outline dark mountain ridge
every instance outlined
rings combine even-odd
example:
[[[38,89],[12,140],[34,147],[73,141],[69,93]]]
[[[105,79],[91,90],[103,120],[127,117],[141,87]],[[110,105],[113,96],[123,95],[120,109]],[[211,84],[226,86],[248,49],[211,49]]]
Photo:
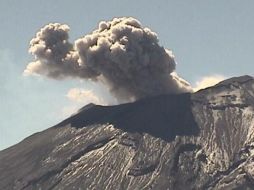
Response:
[[[132,189],[232,189],[254,189],[254,83],[254,79],[249,76],[242,76],[233,78],[223,81],[216,85],[192,94],[170,95],[163,95],[145,99],[136,102],[113,106],[102,106],[90,104],[82,108],[75,114],[55,126],[26,138],[20,143],[0,152],[0,189],[53,189],[57,190],[66,189]]]
[[[179,95],[163,95],[151,98],[147,98],[133,103],[129,103],[120,105],[110,106],[104,106],[88,104],[88,110],[87,107],[81,108],[78,114],[74,115],[60,123],[56,127],[64,126],[67,124],[71,124],[71,126],[77,128],[81,128],[85,126],[91,126],[96,124],[101,125],[106,123],[111,124],[115,127],[123,130],[128,132],[145,133],[151,134],[152,136],[164,139],[165,140],[171,140],[177,135],[181,135],[198,134],[198,128],[195,124],[194,118],[191,112],[191,94],[183,94]],[[184,120],[179,120],[179,117],[184,117]],[[170,118],[167,116],[170,115]],[[185,123],[188,122],[188,125]]]

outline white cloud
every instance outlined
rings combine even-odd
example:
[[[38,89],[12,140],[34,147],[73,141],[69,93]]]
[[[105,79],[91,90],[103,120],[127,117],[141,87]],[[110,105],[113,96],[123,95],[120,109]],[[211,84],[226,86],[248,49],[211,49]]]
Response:
[[[221,75],[212,75],[210,76],[202,77],[200,80],[195,83],[195,87],[193,88],[194,92],[199,91],[197,90],[203,89],[208,87],[213,86],[218,83],[224,80],[225,80],[226,77]]]
[[[97,104],[101,104],[99,105],[105,104],[104,100],[96,95],[94,93],[92,90],[87,90],[80,88],[73,88],[69,90],[66,96],[71,100],[78,103],[87,104],[92,103]]]
[[[77,113],[77,112],[81,107],[82,106],[74,105],[68,105],[70,106],[66,106],[62,108],[60,118],[61,120],[66,118],[76,113]]]
[[[100,105],[107,105],[104,100],[96,95],[92,90],[88,90],[81,88],[72,88],[67,92],[66,97],[71,101],[69,105],[64,106],[61,111],[61,119],[63,119],[77,113],[78,110],[84,106],[90,103],[92,103]]]

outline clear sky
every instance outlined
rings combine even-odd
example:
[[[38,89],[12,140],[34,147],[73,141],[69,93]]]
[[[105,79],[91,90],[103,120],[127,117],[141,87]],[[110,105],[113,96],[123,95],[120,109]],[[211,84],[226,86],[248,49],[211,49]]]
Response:
[[[52,1],[48,0],[41,1],[37,0],[0,0],[0,7],[0,115],[0,150],[16,143],[35,132],[40,131],[56,124],[76,109],[90,100],[74,101],[67,96],[69,90],[74,88],[91,89],[105,99],[109,99],[110,95],[100,86],[78,80],[72,80],[56,81],[39,77],[24,77],[22,73],[28,63],[32,60],[32,56],[28,54],[29,42],[41,27],[51,22],[67,23],[70,27],[70,40],[72,41],[92,31],[97,27],[99,21],[112,19],[113,17],[130,16],[134,17],[140,21],[142,25],[150,28],[158,34],[161,45],[172,50],[176,57],[177,65],[177,73],[188,81],[194,86],[196,82],[207,76],[221,76],[227,77],[247,74],[254,75],[254,21],[254,0],[192,0],[140,0],[136,1],[126,0],[109,0],[105,1],[93,0],[56,0]]]

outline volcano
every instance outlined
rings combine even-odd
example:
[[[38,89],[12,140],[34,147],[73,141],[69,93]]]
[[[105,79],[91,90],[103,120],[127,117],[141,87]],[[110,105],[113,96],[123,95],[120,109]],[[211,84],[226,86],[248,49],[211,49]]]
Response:
[[[130,190],[151,189],[155,190],[218,189],[254,189],[254,79],[248,75],[225,80],[212,87],[207,88],[194,93],[188,93],[177,95],[162,95],[144,99],[131,103],[112,106],[104,106],[89,104],[70,117],[55,126],[41,132],[34,134],[15,145],[0,152],[0,189],[7,190],[80,190],[92,189],[97,190]]]

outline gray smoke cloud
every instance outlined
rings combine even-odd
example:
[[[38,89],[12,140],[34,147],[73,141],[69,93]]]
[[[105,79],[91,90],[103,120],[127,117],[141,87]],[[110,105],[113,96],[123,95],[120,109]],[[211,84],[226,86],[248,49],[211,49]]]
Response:
[[[80,78],[101,82],[107,86],[112,94],[121,102],[125,101],[130,101],[161,94],[175,94],[193,91],[188,83],[179,77],[175,72],[176,64],[174,57],[171,51],[159,45],[159,41],[156,33],[147,28],[142,26],[138,20],[130,17],[124,17],[122,18],[115,18],[110,21],[103,21],[99,23],[98,29],[78,39],[72,45],[68,40],[69,36],[68,33],[70,29],[67,25],[56,23],[47,25],[41,29],[31,41],[29,52],[35,56],[35,61],[28,64],[24,73],[28,75],[31,74],[37,74],[56,79],[61,79],[69,77]]]

